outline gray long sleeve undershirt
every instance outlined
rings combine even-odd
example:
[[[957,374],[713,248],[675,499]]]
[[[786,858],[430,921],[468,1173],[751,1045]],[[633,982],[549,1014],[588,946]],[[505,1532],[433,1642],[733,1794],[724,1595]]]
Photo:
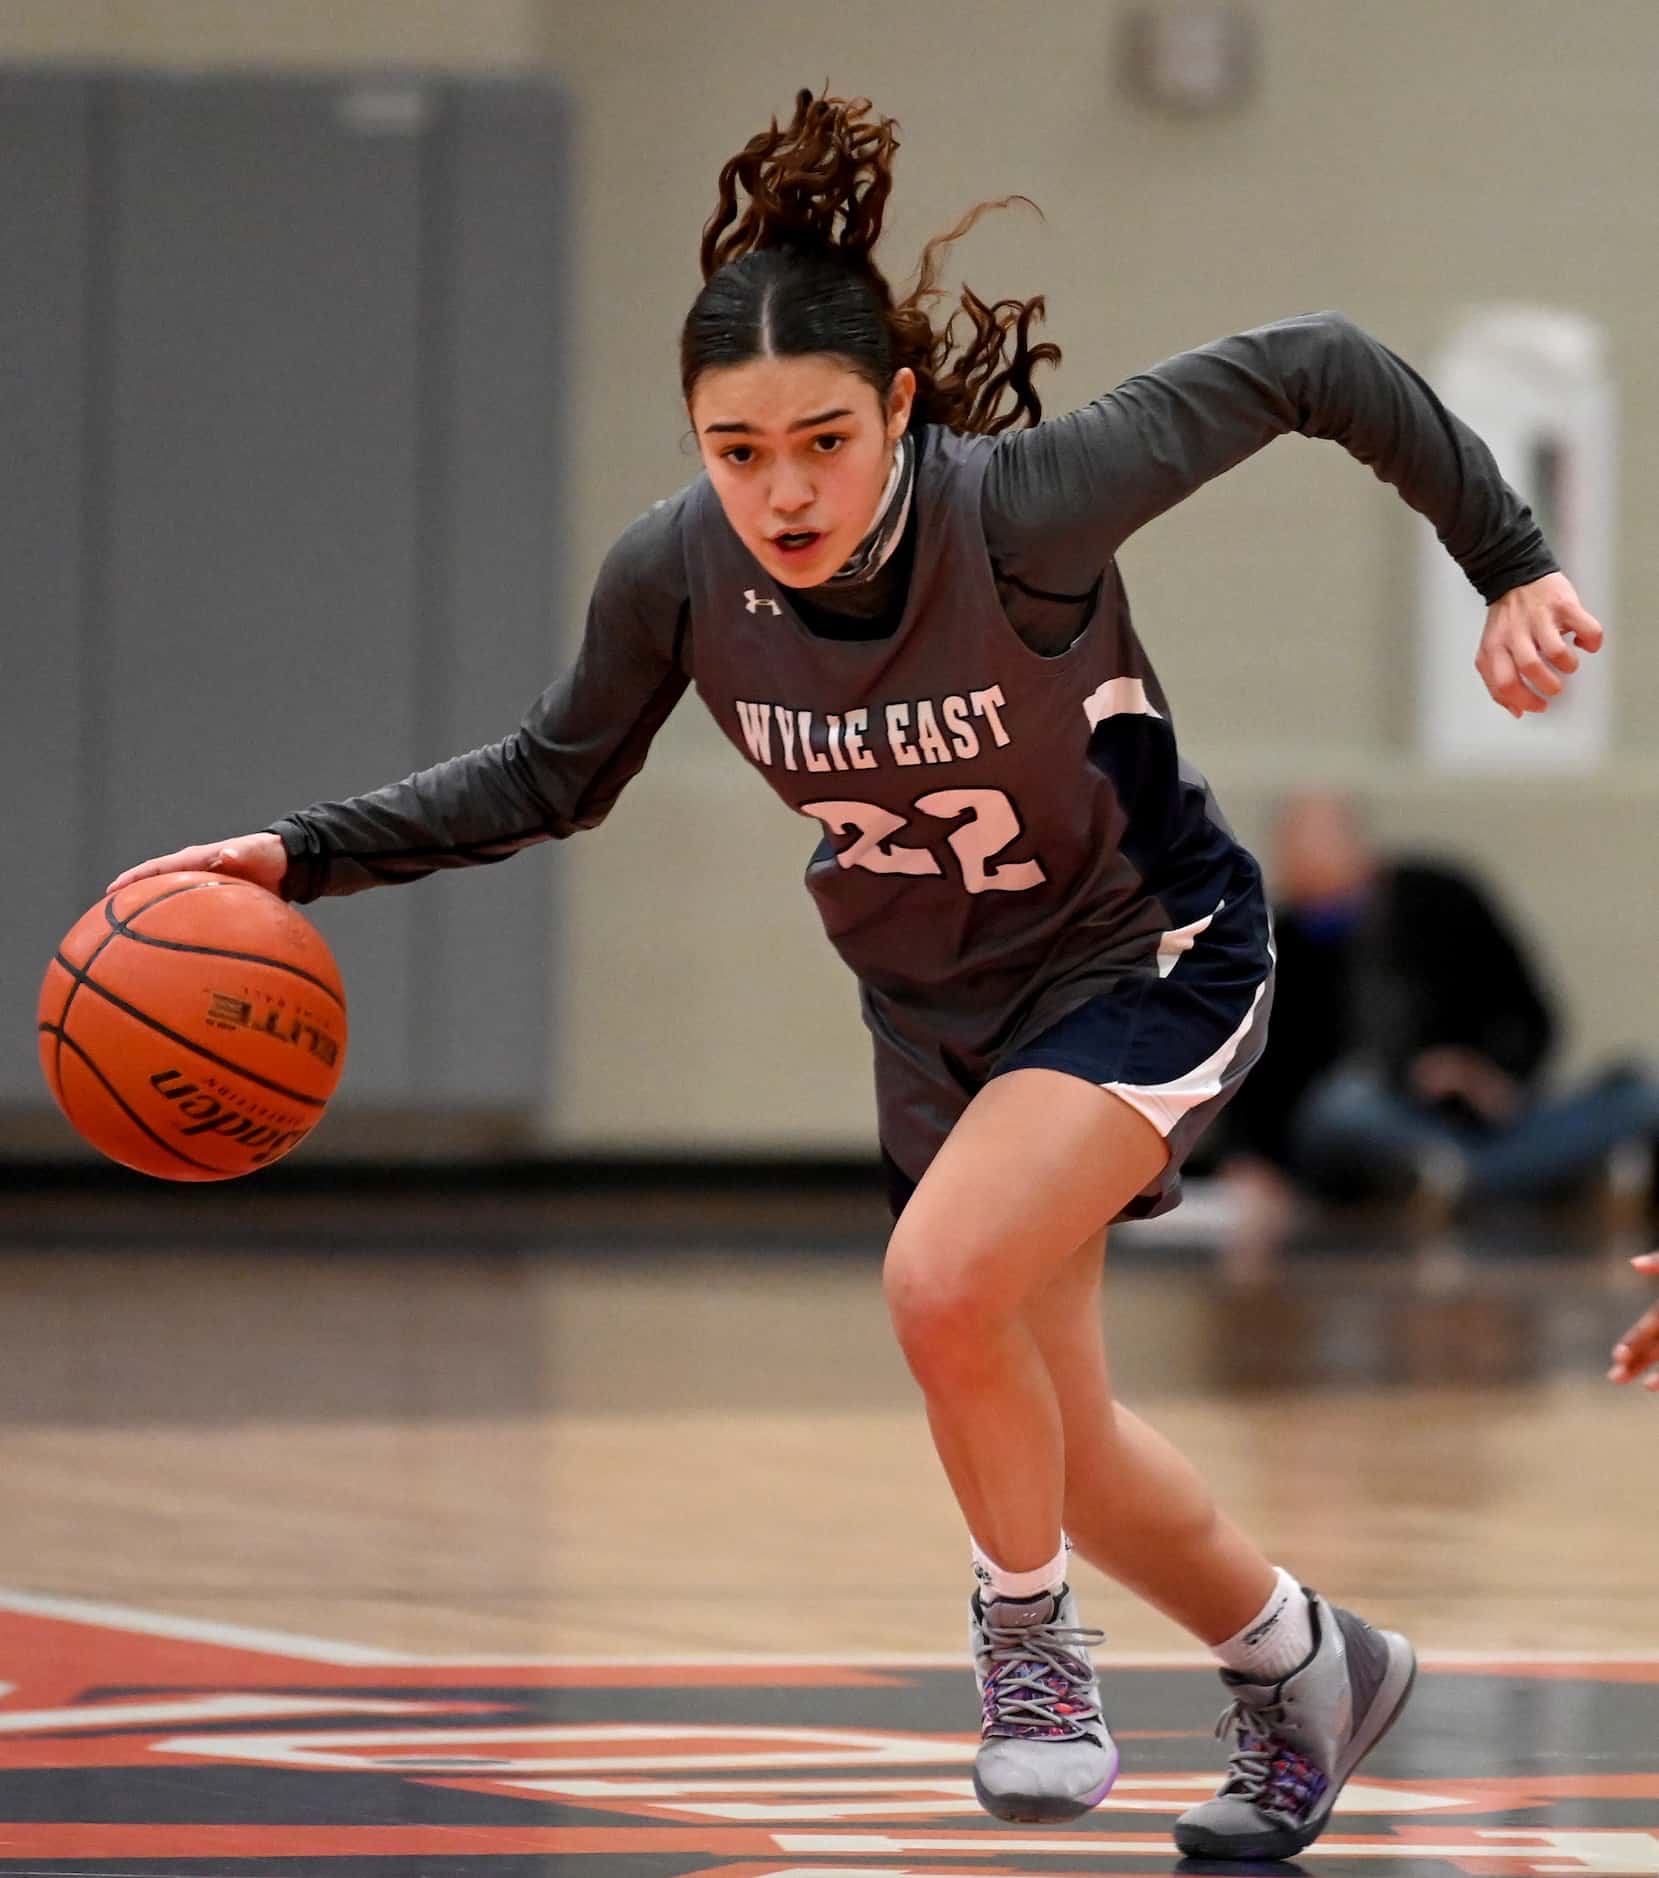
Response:
[[[985,540],[1012,623],[1039,652],[1060,651],[1082,624],[1116,551],[1134,532],[1282,434],[1335,440],[1425,516],[1486,602],[1558,567],[1527,507],[1503,480],[1488,449],[1402,360],[1343,316],[1323,312],[1276,323],[1172,357],[1074,412],[997,438],[984,485]],[[504,857],[529,844],[596,825],[643,762],[652,739],[688,685],[692,659],[679,499],[669,499],[629,526],[603,562],[576,664],[534,703],[518,729],[500,741],[349,801],[315,805],[272,824],[291,856],[285,891],[300,902]],[[804,596],[817,613],[867,617],[886,595],[818,589]],[[908,557],[895,556],[886,580],[903,579]]]

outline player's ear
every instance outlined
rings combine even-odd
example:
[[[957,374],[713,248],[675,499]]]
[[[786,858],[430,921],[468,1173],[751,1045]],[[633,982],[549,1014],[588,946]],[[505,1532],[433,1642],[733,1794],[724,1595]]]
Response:
[[[886,433],[889,441],[896,443],[908,428],[916,391],[915,373],[906,365],[896,372],[886,398]]]

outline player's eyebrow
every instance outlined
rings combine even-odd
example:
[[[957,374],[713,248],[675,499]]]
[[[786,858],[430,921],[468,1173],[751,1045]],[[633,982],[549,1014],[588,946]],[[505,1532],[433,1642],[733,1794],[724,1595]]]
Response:
[[[790,433],[816,427],[834,420],[852,416],[852,411],[847,407],[840,407],[798,420],[787,427]],[[742,421],[709,423],[703,427],[705,434],[726,433],[753,433],[756,428]]]

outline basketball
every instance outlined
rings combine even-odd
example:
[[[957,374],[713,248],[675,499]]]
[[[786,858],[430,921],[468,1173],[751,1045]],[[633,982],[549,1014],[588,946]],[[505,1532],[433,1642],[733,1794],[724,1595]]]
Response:
[[[343,1070],[348,1038],[344,995],[337,966],[323,938],[301,913],[261,886],[209,872],[148,876],[102,899],[72,927],[46,971],[38,1007],[40,1060],[52,1095],[78,1133],[112,1160],[149,1175],[176,1181],[213,1181],[249,1173],[276,1161],[298,1144],[318,1122]]]

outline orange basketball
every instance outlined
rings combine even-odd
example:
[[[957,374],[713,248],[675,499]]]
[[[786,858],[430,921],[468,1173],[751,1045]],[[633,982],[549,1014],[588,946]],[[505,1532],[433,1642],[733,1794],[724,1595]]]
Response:
[[[348,1040],[344,996],[336,963],[320,934],[298,911],[256,884],[201,871],[147,877],[105,898],[75,923],[46,971],[39,1003],[39,1041],[43,1072],[57,1102],[76,1129],[105,1155],[127,1166],[168,1180],[203,1181],[234,1177],[270,1164],[296,1146],[319,1120],[342,1072]]]

